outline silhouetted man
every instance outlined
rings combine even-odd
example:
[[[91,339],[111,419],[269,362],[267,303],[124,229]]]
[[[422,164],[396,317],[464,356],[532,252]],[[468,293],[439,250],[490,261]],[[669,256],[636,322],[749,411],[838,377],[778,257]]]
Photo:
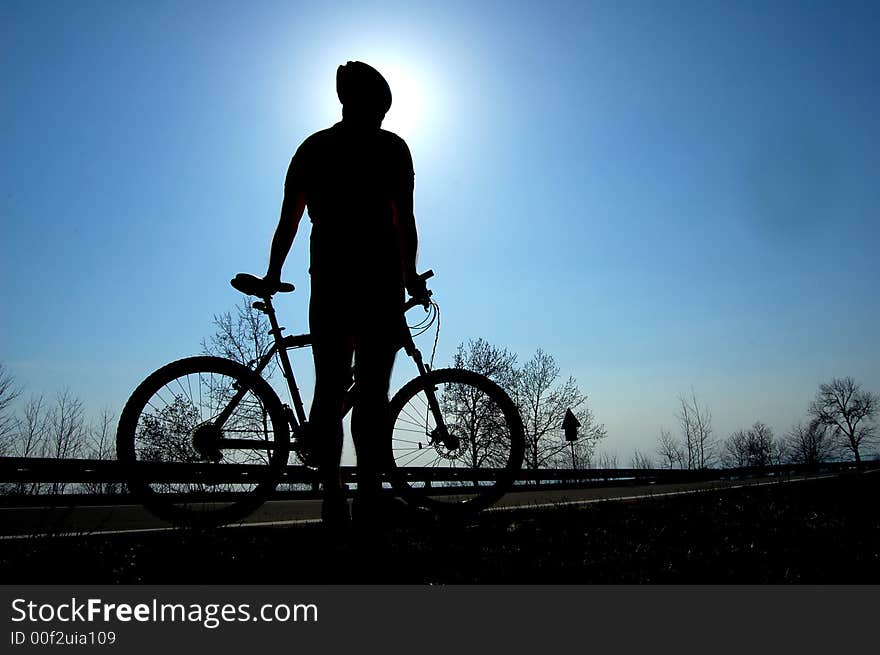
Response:
[[[381,473],[383,458],[389,457],[388,393],[392,368],[403,324],[404,287],[415,297],[424,298],[426,288],[416,275],[417,232],[413,212],[414,173],[410,152],[404,140],[380,127],[392,101],[390,87],[379,72],[362,62],[349,62],[337,69],[337,93],[342,106],[342,121],[307,138],[294,154],[287,173],[281,216],[272,243],[266,281],[276,286],[280,281],[281,271],[306,206],[312,223],[310,255],[311,292],[309,317],[316,374],[314,397],[310,415],[310,434],[315,436],[324,486],[323,521],[338,523],[349,519],[339,469],[343,441],[342,414],[344,392],[350,384],[353,358],[358,391],[353,410],[352,429],[358,464],[358,485],[354,512],[366,515],[382,510]]]

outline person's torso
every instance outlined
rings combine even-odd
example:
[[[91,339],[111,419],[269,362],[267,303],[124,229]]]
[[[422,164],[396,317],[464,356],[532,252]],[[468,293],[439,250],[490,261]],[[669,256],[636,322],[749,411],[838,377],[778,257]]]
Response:
[[[397,282],[400,272],[400,257],[396,231],[394,227],[392,201],[396,189],[400,188],[404,168],[396,135],[380,130],[365,132],[352,130],[339,124],[309,137],[304,168],[307,209],[312,223],[310,272],[326,278],[339,278],[351,282]]]

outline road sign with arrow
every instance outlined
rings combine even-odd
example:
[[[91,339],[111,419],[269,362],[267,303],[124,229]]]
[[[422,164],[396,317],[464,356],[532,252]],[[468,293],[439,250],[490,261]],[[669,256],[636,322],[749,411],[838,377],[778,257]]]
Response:
[[[565,436],[565,440],[571,442],[576,441],[578,438],[577,431],[581,424],[580,423],[569,408],[567,410],[562,423],[562,427],[564,430]]]

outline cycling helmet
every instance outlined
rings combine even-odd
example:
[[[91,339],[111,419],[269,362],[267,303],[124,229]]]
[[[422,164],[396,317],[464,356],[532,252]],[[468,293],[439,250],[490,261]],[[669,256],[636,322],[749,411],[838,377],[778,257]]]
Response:
[[[348,106],[362,110],[384,114],[389,110],[392,102],[391,90],[385,78],[374,68],[360,61],[349,61],[346,65],[338,66],[336,80],[337,95],[343,106]]]

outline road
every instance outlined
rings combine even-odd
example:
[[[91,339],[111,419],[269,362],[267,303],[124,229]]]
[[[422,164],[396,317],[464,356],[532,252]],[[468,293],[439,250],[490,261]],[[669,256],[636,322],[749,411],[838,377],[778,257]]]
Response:
[[[169,525],[153,516],[139,505],[95,505],[59,508],[21,507],[0,507],[0,538],[19,538],[43,535],[78,535],[96,533],[123,533],[169,529]],[[502,511],[517,508],[529,508],[536,509],[564,504],[585,504],[613,500],[636,500],[657,496],[699,492],[709,490],[778,483],[780,478],[758,478],[742,481],[717,481],[654,485],[604,487],[585,489],[518,491],[507,494],[491,511]],[[320,500],[273,500],[266,503],[243,522],[232,527],[243,527],[263,525],[290,525],[317,521],[320,514]],[[798,476],[787,479],[792,482],[814,479],[821,476]]]

